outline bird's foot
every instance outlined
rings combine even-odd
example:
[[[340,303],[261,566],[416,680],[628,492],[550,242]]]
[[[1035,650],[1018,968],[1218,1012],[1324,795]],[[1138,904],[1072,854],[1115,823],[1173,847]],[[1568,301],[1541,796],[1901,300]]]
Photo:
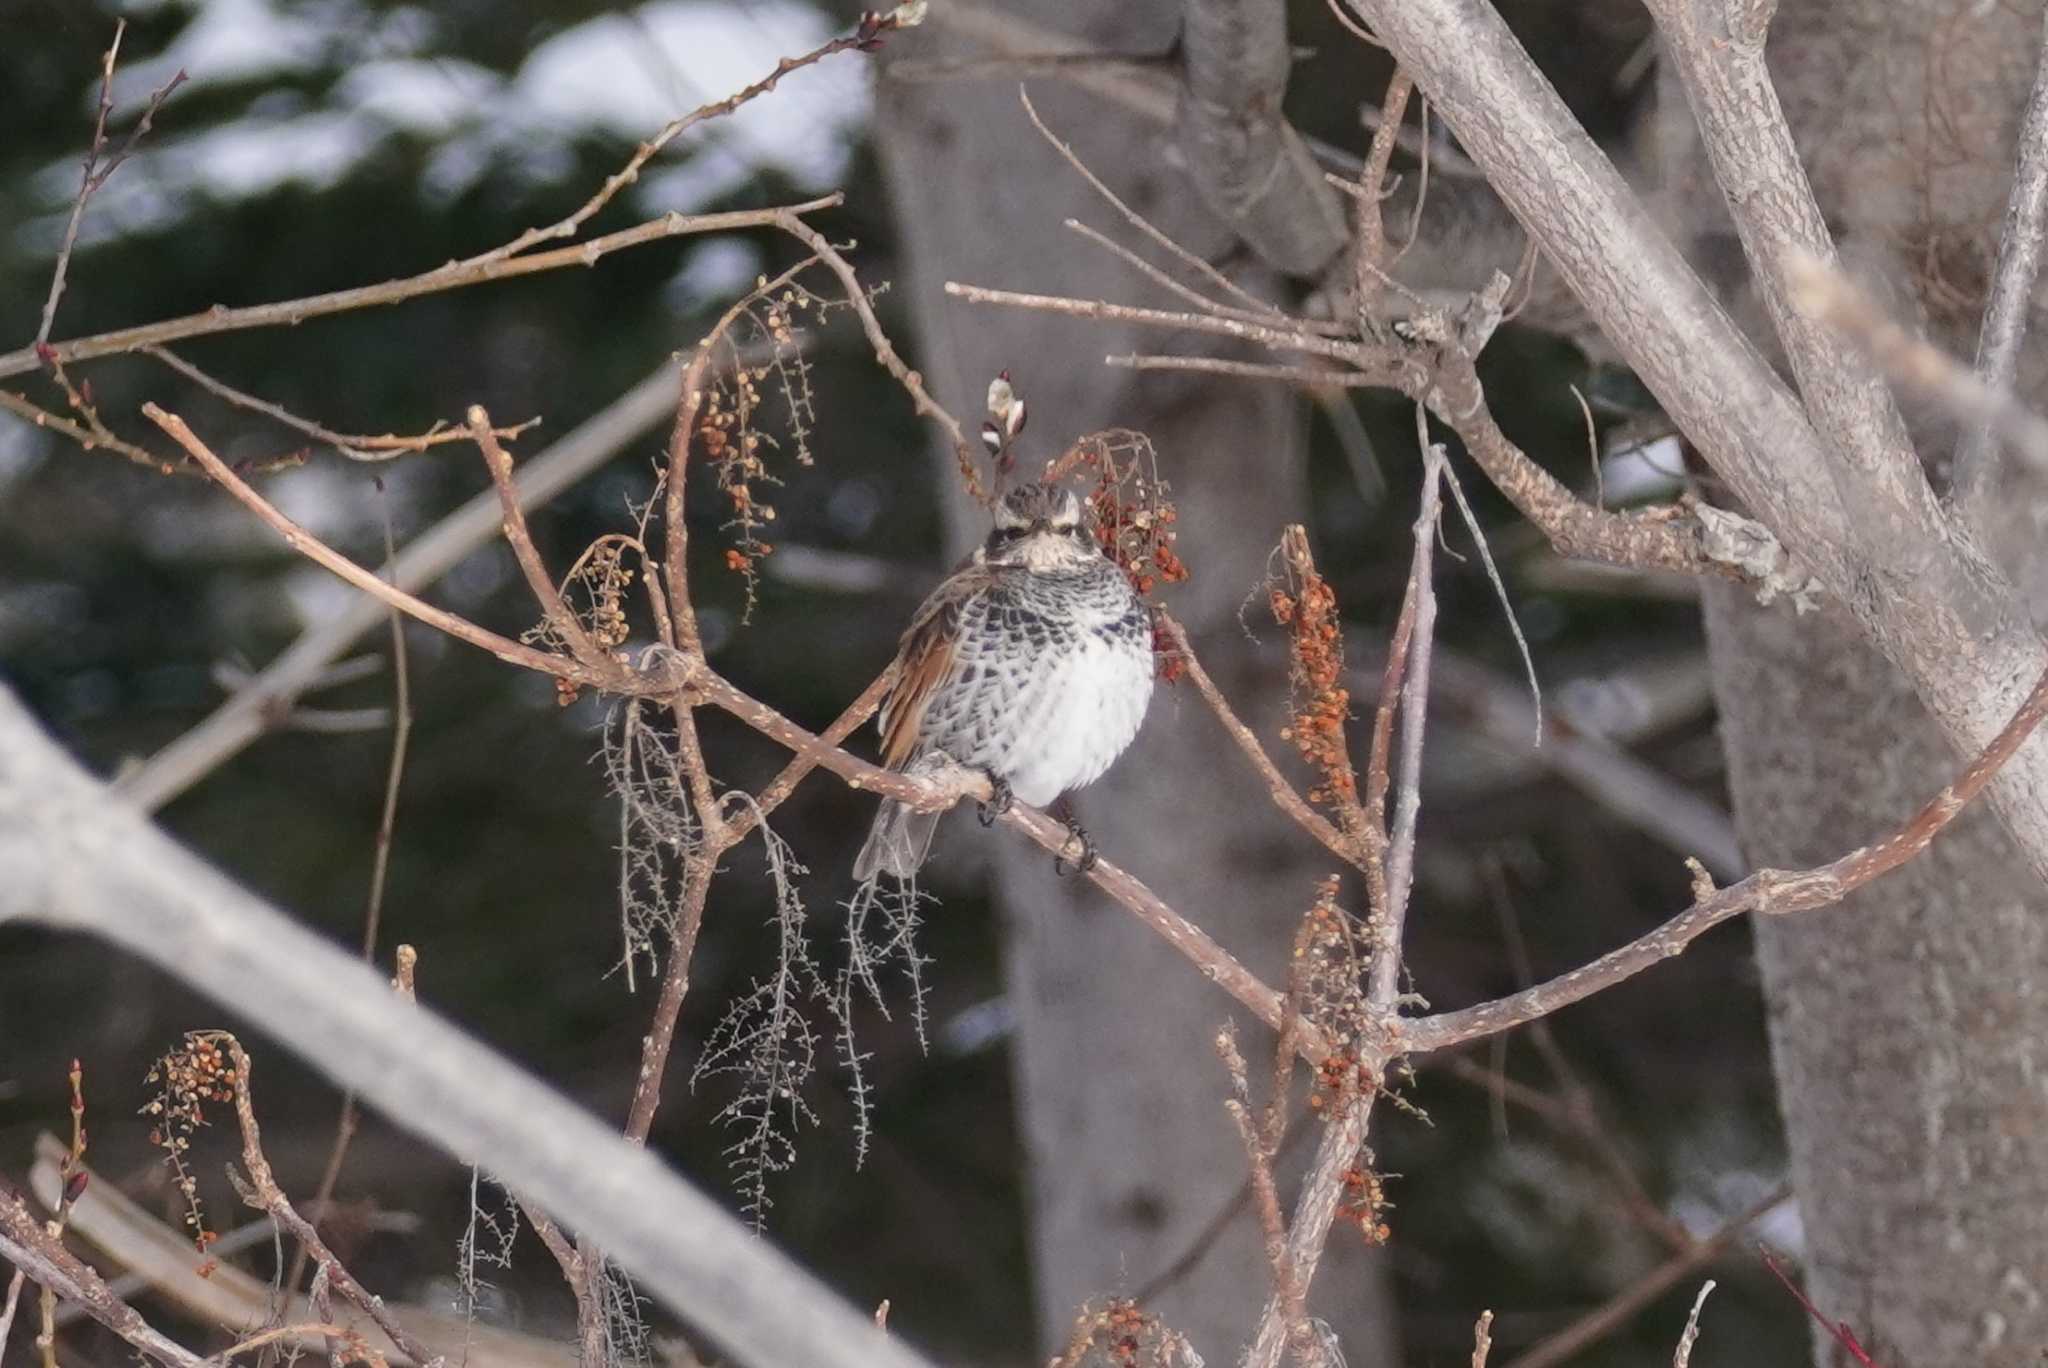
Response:
[[[1097,865],[1099,856],[1095,845],[1085,828],[1069,813],[1062,818],[1068,834],[1068,840],[1055,855],[1055,875],[1059,877],[1088,873]],[[1078,843],[1080,847],[1080,856],[1070,863],[1066,855],[1067,844]]]
[[[1013,806],[1014,798],[1011,787],[1007,781],[991,772],[983,771],[992,789],[991,799],[978,805],[978,818],[982,827],[990,827]]]

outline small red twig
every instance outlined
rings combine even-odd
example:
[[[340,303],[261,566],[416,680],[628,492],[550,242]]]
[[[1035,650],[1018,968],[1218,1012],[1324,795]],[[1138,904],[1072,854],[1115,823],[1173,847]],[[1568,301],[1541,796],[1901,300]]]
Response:
[[[1759,1245],[1759,1254],[1764,1264],[1809,1315],[1829,1332],[1855,1360],[1866,1368],[1879,1368],[1869,1353],[1860,1343],[1851,1328],[1844,1322],[1831,1320],[1803,1293],[1768,1250]]]

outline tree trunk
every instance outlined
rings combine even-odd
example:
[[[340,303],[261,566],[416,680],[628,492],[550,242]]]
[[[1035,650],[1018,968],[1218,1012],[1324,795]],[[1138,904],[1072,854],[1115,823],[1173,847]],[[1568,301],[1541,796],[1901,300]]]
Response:
[[[2048,1079],[2035,1058],[2048,1033],[2048,896],[1988,811],[1967,815],[1925,855],[1834,909],[1761,924],[1758,934],[1780,1094],[1805,1230],[1811,1294],[1824,1315],[1846,1322],[1883,1364],[2036,1363],[2048,1338]],[[1852,268],[1885,288],[1887,304],[1964,358],[1972,353],[2012,165],[2013,132],[2040,44],[2041,20],[1989,7],[1871,0],[1804,0],[1782,6],[1771,33],[1771,57],[1782,100],[1820,202]],[[1709,632],[1738,822],[1753,862],[1797,866],[1835,857],[1905,818],[1960,766],[1900,677],[1835,614],[1800,619],[1717,586],[1708,593]],[[1678,151],[1664,162],[1691,197],[1674,213],[1705,261],[1728,220],[1689,135],[1689,115],[1667,82]],[[2037,583],[2032,491],[2010,484],[1987,542],[2019,584]],[[1923,456],[1946,457],[1954,431],[1925,413],[1914,421]],[[2038,394],[2043,349],[2033,345],[2021,366],[2022,387]],[[1816,1362],[1842,1361],[1831,1336],[1817,1332]]]
[[[1106,368],[1100,358],[1157,342],[1117,323],[973,307],[942,294],[945,279],[1124,301],[1160,302],[1140,278],[1060,224],[1072,216],[1128,239],[1135,237],[1030,128],[1012,82],[895,85],[884,79],[879,117],[882,145],[909,256],[903,275],[933,389],[964,419],[978,420],[984,388],[998,370],[1009,369],[1032,414],[1017,465],[1022,479],[1080,434],[1113,426],[1139,428],[1153,439],[1182,513],[1180,547],[1195,578],[1165,594],[1218,680],[1270,740],[1285,690],[1280,641],[1248,642],[1237,617],[1283,527],[1306,509],[1297,401],[1280,389]],[[1081,881],[1060,881],[1036,849],[993,841],[995,895],[1005,917],[1017,1084],[1030,1167],[1032,1240],[1042,1341],[1061,1345],[1082,1302],[1136,1292],[1169,1270],[1245,1184],[1248,1165],[1222,1105],[1229,1086],[1213,1042],[1232,1005],[1183,960]],[[1106,778],[1079,796],[1076,812],[1101,845],[1273,982],[1282,981],[1286,947],[1322,867],[1277,817],[1193,690],[1161,684],[1140,740]],[[1046,121],[1127,201],[1194,250],[1214,257],[1231,245],[1150,130],[1083,90],[1042,81],[1031,92]],[[1232,1361],[1253,1330],[1270,1282],[1250,1206],[1242,1202],[1220,1242],[1148,1304],[1213,1362]],[[1317,1281],[1311,1305],[1338,1329],[1353,1363],[1392,1362],[1391,1310],[1380,1263],[1340,1233]],[[1106,51],[1166,50],[1176,33],[1174,5],[1064,0],[1034,18]],[[954,500],[955,544],[980,537],[985,514]],[[940,835],[938,868],[970,859],[959,825]],[[925,57],[944,44],[944,29],[895,43],[901,55]],[[938,479],[955,486],[951,452],[943,454]]]

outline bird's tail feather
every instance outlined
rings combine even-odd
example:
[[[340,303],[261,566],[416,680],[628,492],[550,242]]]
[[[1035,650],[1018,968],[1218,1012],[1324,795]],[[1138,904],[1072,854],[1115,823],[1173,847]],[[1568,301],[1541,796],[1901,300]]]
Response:
[[[882,871],[901,881],[910,879],[926,860],[941,812],[918,812],[904,803],[884,798],[854,867],[855,880],[864,882]]]

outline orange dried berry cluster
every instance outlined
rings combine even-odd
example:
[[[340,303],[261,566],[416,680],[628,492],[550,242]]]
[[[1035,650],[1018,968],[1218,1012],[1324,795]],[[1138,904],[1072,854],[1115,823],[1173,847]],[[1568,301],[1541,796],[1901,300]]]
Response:
[[[1357,1226],[1369,1245],[1387,1244],[1391,1236],[1390,1227],[1383,1218],[1388,1206],[1382,1177],[1371,1166],[1373,1158],[1371,1150],[1363,1150],[1358,1161],[1344,1171],[1337,1216]]]
[[[1141,479],[1135,499],[1125,499],[1113,473],[1105,467],[1097,485],[1089,494],[1097,539],[1105,554],[1123,568],[1139,594],[1148,596],[1161,583],[1179,583],[1188,580],[1191,573],[1174,548],[1177,511],[1160,488],[1148,492]]]
[[[1270,592],[1269,604],[1277,622],[1290,628],[1292,657],[1290,675],[1294,701],[1291,723],[1281,731],[1282,738],[1293,742],[1302,757],[1321,777],[1307,795],[1312,802],[1351,804],[1357,799],[1356,782],[1346,749],[1344,731],[1350,709],[1350,695],[1343,683],[1343,652],[1335,594],[1320,576],[1310,575],[1294,594],[1277,587]]]
[[[1112,1296],[1100,1311],[1083,1310],[1073,1341],[1058,1362],[1065,1368],[1078,1368],[1083,1364],[1116,1364],[1116,1368],[1137,1368],[1150,1357],[1155,1363],[1163,1357],[1159,1340],[1159,1319],[1144,1314],[1135,1301],[1125,1296]]]
[[[1359,1059],[1355,1051],[1348,1049],[1330,1054],[1317,1064],[1312,1091],[1307,1103],[1311,1109],[1320,1111],[1337,1103],[1345,1096],[1358,1097],[1370,1095],[1378,1086],[1378,1079]]]

